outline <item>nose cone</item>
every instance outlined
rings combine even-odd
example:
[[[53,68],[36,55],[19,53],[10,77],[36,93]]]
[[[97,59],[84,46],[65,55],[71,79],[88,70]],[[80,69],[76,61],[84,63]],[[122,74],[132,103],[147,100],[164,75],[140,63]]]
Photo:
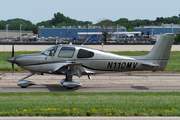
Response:
[[[11,63],[12,63],[16,60],[15,59],[14,57],[10,57],[5,60]]]

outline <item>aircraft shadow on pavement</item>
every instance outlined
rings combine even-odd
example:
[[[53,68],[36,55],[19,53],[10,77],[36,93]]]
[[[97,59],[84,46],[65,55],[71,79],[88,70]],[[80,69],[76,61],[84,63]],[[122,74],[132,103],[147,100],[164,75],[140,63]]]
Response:
[[[136,89],[141,90],[149,90],[149,88],[142,86],[132,86],[130,87]]]
[[[80,88],[67,89],[68,88],[61,86],[63,85],[57,85],[59,84],[55,85],[42,85],[44,86],[51,92],[72,92],[77,90]]]

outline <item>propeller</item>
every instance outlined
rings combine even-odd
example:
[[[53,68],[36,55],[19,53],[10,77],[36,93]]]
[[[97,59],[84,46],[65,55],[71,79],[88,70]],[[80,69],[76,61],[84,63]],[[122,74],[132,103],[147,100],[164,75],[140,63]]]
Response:
[[[14,71],[14,63],[12,63],[12,75]]]
[[[13,40],[12,49],[12,57],[14,57],[14,42]],[[14,71],[14,60],[12,63],[12,75]],[[15,58],[14,59],[15,61]]]
[[[14,57],[14,43],[13,41],[12,48],[12,57]]]

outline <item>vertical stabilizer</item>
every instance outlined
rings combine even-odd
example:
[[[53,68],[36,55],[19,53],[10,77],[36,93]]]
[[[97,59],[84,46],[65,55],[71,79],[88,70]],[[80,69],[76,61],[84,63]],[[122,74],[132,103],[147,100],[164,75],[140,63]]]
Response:
[[[168,60],[169,58],[171,49],[175,34],[171,33],[165,33],[167,34],[162,34],[161,36],[156,43],[150,52],[146,55],[143,57],[146,57],[146,59],[154,59],[158,60],[156,59],[163,60]]]

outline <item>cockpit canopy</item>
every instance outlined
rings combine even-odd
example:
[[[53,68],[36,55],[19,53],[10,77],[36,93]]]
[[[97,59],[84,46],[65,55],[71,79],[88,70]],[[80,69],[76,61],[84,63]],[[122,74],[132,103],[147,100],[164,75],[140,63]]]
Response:
[[[54,46],[52,47],[51,47],[41,52],[43,54],[50,56],[54,56],[55,53],[58,47],[59,46]]]
[[[41,52],[43,54],[49,56],[54,56],[56,52],[58,52],[58,57],[63,58],[72,58],[74,55],[76,48],[74,47],[67,47],[65,46],[61,48],[59,52],[57,50],[58,48],[58,46],[54,46],[52,47],[51,47]],[[77,57],[78,58],[90,58],[94,56],[94,52],[81,48],[78,50]]]

